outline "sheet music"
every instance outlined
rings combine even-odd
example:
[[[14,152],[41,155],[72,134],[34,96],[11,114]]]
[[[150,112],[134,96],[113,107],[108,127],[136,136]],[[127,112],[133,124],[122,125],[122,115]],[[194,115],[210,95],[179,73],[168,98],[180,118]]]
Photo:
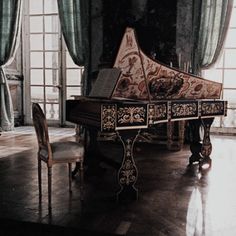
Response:
[[[105,69],[101,69],[89,95],[89,97],[108,98],[110,98],[112,95],[113,91],[115,87],[121,72],[121,70],[117,68],[109,68]]]

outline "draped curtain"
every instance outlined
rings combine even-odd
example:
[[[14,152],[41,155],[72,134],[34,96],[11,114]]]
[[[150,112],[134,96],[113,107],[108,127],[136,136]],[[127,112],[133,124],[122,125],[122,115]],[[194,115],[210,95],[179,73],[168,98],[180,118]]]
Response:
[[[8,131],[14,129],[14,114],[12,102],[9,88],[6,76],[4,70],[4,65],[9,64],[13,58],[19,41],[19,37],[21,21],[22,4],[22,0],[1,0],[0,3],[0,126],[2,130]]]
[[[193,74],[200,74],[201,70],[209,67],[215,63],[221,51],[224,42],[228,27],[232,9],[233,4],[233,0],[201,0],[197,1],[193,1],[193,47],[192,54]]]
[[[89,5],[89,0],[58,0],[59,15],[61,26],[62,31],[69,53],[73,60],[76,65],[81,66],[85,66],[85,75],[87,68],[89,47],[88,44],[88,39]],[[84,79],[83,83],[86,88],[86,75],[82,78]]]

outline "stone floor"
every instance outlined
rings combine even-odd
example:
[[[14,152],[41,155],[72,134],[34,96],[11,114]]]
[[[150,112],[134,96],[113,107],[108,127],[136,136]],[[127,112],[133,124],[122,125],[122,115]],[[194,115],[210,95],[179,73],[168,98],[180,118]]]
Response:
[[[61,165],[53,167],[53,178],[52,213],[47,212],[47,188],[46,169],[44,165],[43,186],[43,196],[41,204],[38,198],[37,171],[37,162],[36,158],[37,146],[36,138],[32,127],[19,127],[15,131],[2,133],[0,139],[0,235],[99,235],[154,236],[158,235],[189,236],[219,236],[223,235],[228,236],[236,235],[236,136],[212,136],[213,151],[212,156],[212,166],[209,171],[199,172],[197,165],[187,169],[190,152],[188,147],[184,146],[183,150],[178,152],[170,152],[157,145],[138,143],[135,147],[135,158],[139,173],[136,185],[139,191],[138,200],[134,202],[123,204],[116,202],[116,193],[119,189],[116,177],[116,170],[104,163],[100,164],[105,170],[103,174],[98,176],[85,175],[85,200],[81,204],[79,186],[79,174],[73,181],[72,187],[73,193],[69,194],[68,189],[67,166]],[[108,142],[101,142],[100,146],[106,156],[120,162],[122,150],[120,143]],[[51,140],[57,140],[64,139],[71,140],[75,138],[73,129],[57,128],[50,128]]]

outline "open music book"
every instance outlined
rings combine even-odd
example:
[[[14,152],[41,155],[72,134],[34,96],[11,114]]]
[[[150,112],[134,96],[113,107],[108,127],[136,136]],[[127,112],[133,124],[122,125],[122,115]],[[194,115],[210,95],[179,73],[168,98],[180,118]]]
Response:
[[[121,73],[121,70],[117,68],[108,68],[106,69],[101,69],[89,95],[89,97],[104,98],[110,99],[113,93],[115,87],[117,83],[119,77]]]

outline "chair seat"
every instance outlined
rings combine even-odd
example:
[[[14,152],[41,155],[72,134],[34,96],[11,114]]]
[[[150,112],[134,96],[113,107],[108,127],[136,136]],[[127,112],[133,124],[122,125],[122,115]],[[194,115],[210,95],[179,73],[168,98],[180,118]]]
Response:
[[[52,159],[56,161],[71,160],[69,159],[74,160],[80,159],[83,157],[84,153],[84,148],[82,144],[75,142],[71,141],[67,141],[65,142],[61,141],[59,142],[55,142],[51,143],[52,155]]]
[[[55,142],[51,143],[52,156],[52,160],[57,161],[67,161],[69,160],[74,161],[78,160],[82,158],[84,154],[84,148],[82,144],[76,142],[70,141],[62,141],[58,142]],[[48,151],[45,149],[41,149],[40,152],[40,156],[42,160],[47,161],[48,159]]]

